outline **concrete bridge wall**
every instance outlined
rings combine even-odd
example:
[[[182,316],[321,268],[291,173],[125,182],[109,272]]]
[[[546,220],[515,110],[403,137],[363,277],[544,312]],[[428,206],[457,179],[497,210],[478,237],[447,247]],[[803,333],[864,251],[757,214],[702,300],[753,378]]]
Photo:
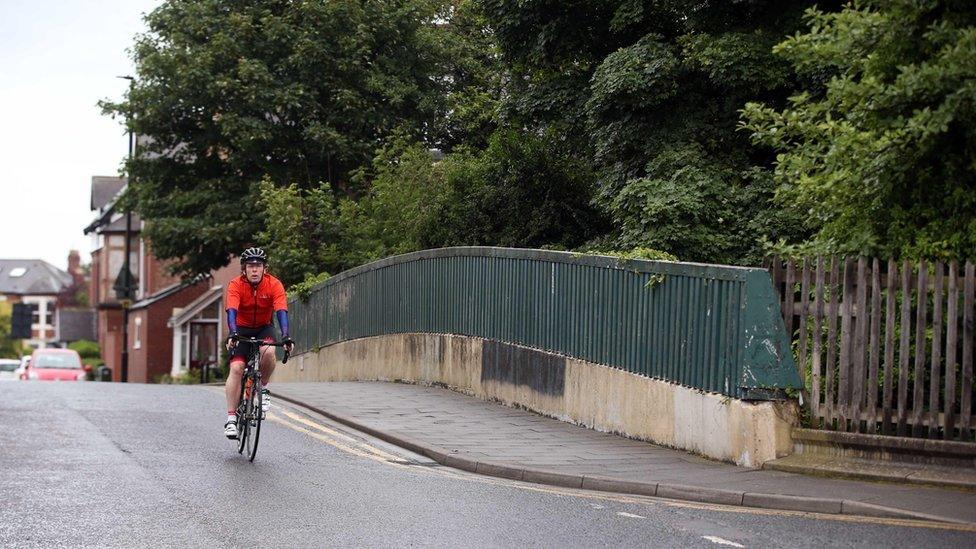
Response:
[[[594,429],[694,452],[711,458],[752,467],[791,453],[790,428],[797,420],[795,404],[789,401],[750,402],[651,378],[599,364],[508,343],[468,336],[424,333],[401,333],[354,339],[304,351],[276,371],[275,381],[396,381],[442,385],[462,393],[523,408]]]

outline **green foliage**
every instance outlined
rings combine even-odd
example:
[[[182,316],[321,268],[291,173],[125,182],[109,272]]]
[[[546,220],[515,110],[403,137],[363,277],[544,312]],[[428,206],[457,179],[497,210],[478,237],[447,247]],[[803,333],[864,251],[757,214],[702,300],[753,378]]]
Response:
[[[673,254],[663,251],[651,248],[638,247],[630,250],[609,250],[587,249],[585,253],[590,254],[610,256],[622,259],[629,259],[660,261],[676,262],[680,260]]]
[[[319,284],[329,279],[330,275],[324,272],[317,275],[308,275],[303,282],[295,284],[289,287],[288,292],[290,296],[297,297],[303,301],[307,301],[311,294],[312,289]]]
[[[563,154],[589,161],[597,187],[595,201],[609,216],[612,229],[604,240],[621,249],[643,246],[669,251],[689,261],[757,263],[762,255],[762,237],[772,240],[806,234],[801,220],[773,204],[771,180],[758,174],[756,168],[770,165],[771,156],[736,130],[739,110],[747,100],[782,100],[796,81],[788,63],[772,54],[772,46],[800,24],[801,5],[756,1],[725,3],[654,3],[623,0],[612,2],[576,1],[553,6],[543,1],[483,0],[505,59],[515,76],[503,109],[507,116],[541,132],[550,131],[564,139]]]
[[[74,350],[79,353],[80,357],[83,359],[100,358],[101,354],[98,343],[90,340],[80,340],[68,344],[67,348]]]
[[[127,199],[143,215],[154,252],[189,276],[217,267],[252,242],[270,250],[272,269],[298,296],[312,286],[315,273],[334,273],[385,256],[438,246],[481,245],[567,249],[659,250],[695,262],[756,264],[769,249],[792,254],[815,251],[968,258],[976,242],[976,184],[974,155],[976,7],[958,0],[869,0],[839,9],[832,1],[805,12],[811,1],[742,0],[735,2],[612,0],[338,0],[330,2],[168,0],[146,18],[149,27],[132,48],[138,77],[124,102],[102,104],[107,113],[127,117],[129,127],[141,136],[139,154],[127,166],[133,181]]]
[[[21,340],[10,339],[10,335],[12,318],[12,305],[8,302],[4,301],[0,303],[0,358],[14,358],[18,359],[26,352]]]
[[[334,196],[328,183],[316,188],[304,190],[293,184],[286,187],[279,187],[266,180],[261,183],[259,204],[265,215],[265,228],[256,235],[256,242],[265,248],[269,255],[269,269],[288,286],[304,279],[308,273],[313,273],[328,269],[337,269],[342,265],[340,254],[341,230]]]
[[[502,91],[503,68],[494,34],[487,19],[475,0],[451,0],[441,16],[447,24],[438,26],[434,36],[439,51],[437,77],[445,90],[443,113],[430,122],[428,142],[448,152],[459,146],[483,148],[497,125],[496,112],[498,108],[498,98]]]
[[[775,51],[815,82],[782,107],[754,101],[744,108],[742,127],[750,132],[754,142],[780,150],[775,167],[777,195],[784,207],[793,206],[818,231],[813,239],[782,242],[783,248],[794,242],[814,251],[826,253],[853,253],[911,258],[971,258],[976,245],[976,91],[976,6],[972,2],[895,0],[848,5],[837,14],[811,9],[806,14],[808,30],[780,42]]]
[[[436,161],[427,147],[400,133],[384,145],[373,159],[369,173],[364,169],[357,176],[371,179],[370,192],[356,204],[346,204],[343,220],[346,238],[353,241],[351,248],[365,251],[367,260],[423,249],[430,240],[429,234],[440,222],[439,213],[448,191],[447,174],[468,156],[462,151],[449,155],[446,161]]]
[[[175,376],[168,374],[163,374],[154,376],[154,383],[161,384],[178,384],[183,385],[200,384],[200,374],[199,370],[187,370],[181,372]]]
[[[90,379],[94,373],[94,369],[106,363],[101,357],[101,352],[98,343],[90,340],[80,340],[69,343],[67,347],[78,352],[84,365],[90,366],[92,369]]]
[[[371,179],[370,192],[356,203],[345,203],[340,219],[343,241],[349,243],[350,252],[344,256],[344,263],[351,265],[387,256],[428,248],[464,245],[570,248],[577,246],[605,230],[605,222],[591,203],[593,194],[592,175],[586,164],[563,154],[556,139],[538,137],[513,130],[498,130],[488,138],[488,146],[480,152],[461,147],[437,161],[427,148],[402,136],[390,141],[377,154],[368,173],[364,169],[357,176]],[[355,250],[364,254],[360,257],[349,256]]]
[[[481,245],[520,247],[536,247],[549,246],[572,248],[600,234],[605,227],[603,218],[591,204],[593,193],[593,176],[586,161],[565,154],[555,136],[538,136],[513,130],[500,130],[491,136],[487,149],[479,153],[458,153],[444,160],[444,197],[434,200],[439,206],[434,222],[420,242],[426,247]]]

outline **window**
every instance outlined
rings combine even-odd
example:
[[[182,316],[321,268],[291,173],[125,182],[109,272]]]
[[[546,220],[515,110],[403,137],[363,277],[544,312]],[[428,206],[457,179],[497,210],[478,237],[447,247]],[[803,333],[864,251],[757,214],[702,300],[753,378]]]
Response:
[[[26,272],[26,268],[22,267],[18,267],[11,270],[9,275],[11,278],[15,278],[23,276]]]
[[[133,347],[135,349],[141,349],[141,330],[142,318],[137,316],[134,320],[135,328]]]
[[[33,357],[31,368],[63,368],[78,369],[83,368],[77,353],[64,352],[58,353],[38,353]]]

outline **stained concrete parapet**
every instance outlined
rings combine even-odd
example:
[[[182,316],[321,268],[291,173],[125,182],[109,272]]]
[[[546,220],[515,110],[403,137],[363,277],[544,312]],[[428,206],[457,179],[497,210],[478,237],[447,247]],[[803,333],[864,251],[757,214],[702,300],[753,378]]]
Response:
[[[276,370],[275,381],[400,381],[442,385],[462,393],[523,408],[558,419],[602,431],[693,452],[712,458],[750,467],[760,467],[764,462],[788,455],[793,448],[789,432],[798,419],[794,404],[780,401],[749,402],[653,379],[603,365],[492,340],[449,334],[406,333],[370,337],[341,342],[294,356],[294,366]]]

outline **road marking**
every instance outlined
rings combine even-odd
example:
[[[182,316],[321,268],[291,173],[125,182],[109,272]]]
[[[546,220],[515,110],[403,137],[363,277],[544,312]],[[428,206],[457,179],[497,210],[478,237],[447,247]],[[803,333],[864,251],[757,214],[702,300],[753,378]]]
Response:
[[[402,468],[407,469],[406,461],[392,456],[370,446],[362,443],[359,444],[360,448],[356,448],[318,432],[313,431],[301,426],[292,423],[269,413],[267,420],[275,422],[328,444],[342,451],[361,457]]]
[[[715,536],[702,536],[704,539],[716,544],[730,546],[739,548],[743,548],[746,546]]]
[[[368,452],[381,457],[392,462],[406,464],[410,462],[398,456],[393,455],[362,441],[353,438],[328,427],[283,409],[279,408],[279,412],[291,419],[325,433],[330,436],[337,437],[345,441],[361,448]]]
[[[290,418],[336,437],[340,438],[348,442],[357,443],[358,441],[351,437],[340,432],[290,412],[278,406],[277,412],[281,413]]]
[[[640,515],[628,513],[626,512],[617,512],[617,515],[630,518],[645,519],[646,517]]]

